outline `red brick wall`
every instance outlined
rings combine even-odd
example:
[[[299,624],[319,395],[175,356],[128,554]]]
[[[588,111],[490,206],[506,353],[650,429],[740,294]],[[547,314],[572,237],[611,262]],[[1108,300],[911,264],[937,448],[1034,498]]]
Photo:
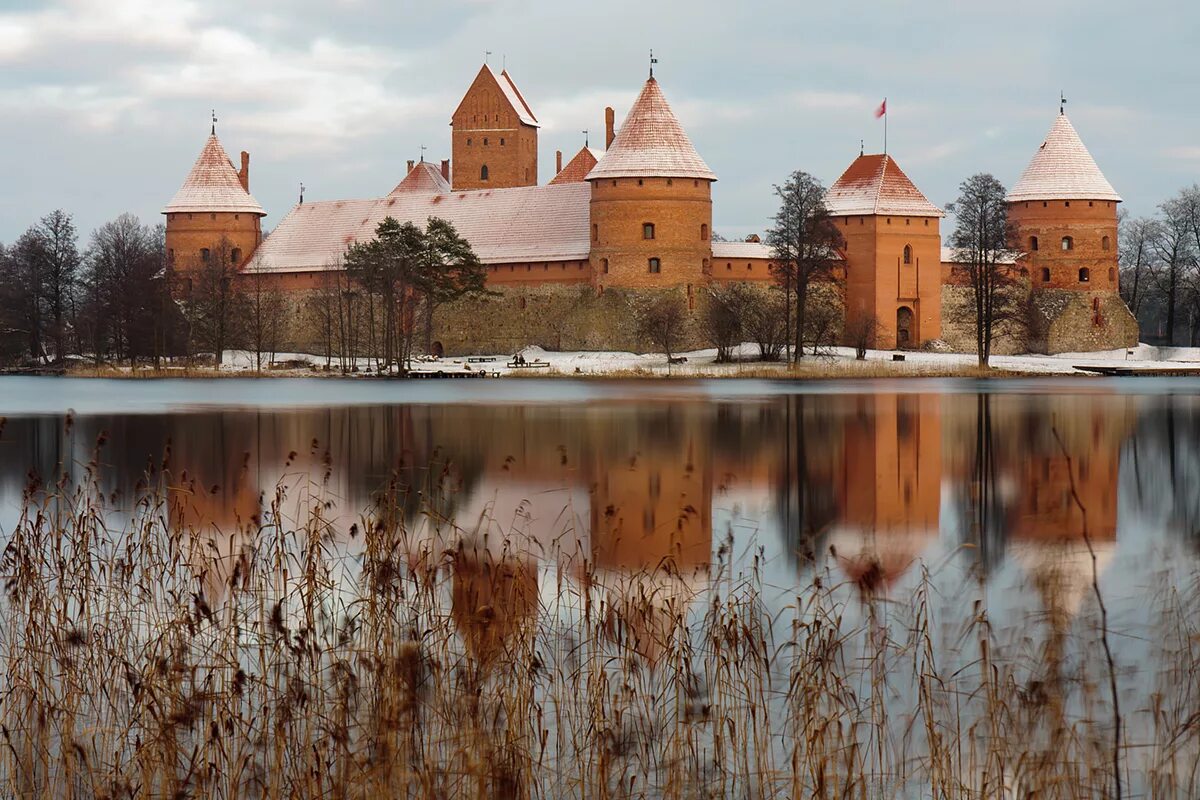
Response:
[[[240,262],[245,264],[261,241],[261,219],[257,214],[224,212],[202,213],[175,212],[167,214],[165,241],[169,257],[179,270],[186,270],[188,266],[201,263],[201,248],[216,251],[223,237],[228,239],[231,247],[240,249]]]
[[[1046,288],[1085,291],[1117,291],[1117,203],[1111,201],[1056,200],[1010,203],[1009,216],[1014,235],[1014,248],[1025,253],[1022,264],[1027,268],[1033,289]],[[1071,249],[1063,250],[1063,237],[1071,237]],[[1080,281],[1080,269],[1088,269],[1088,281]],[[1032,241],[1035,236],[1039,247],[1034,251]]]
[[[846,267],[845,290],[848,329],[861,314],[874,314],[879,326],[875,347],[890,349],[900,346],[897,336],[898,312],[902,306],[913,311],[913,326],[907,346],[917,347],[927,341],[941,337],[941,282],[942,278],[940,220],[935,217],[871,216],[841,216],[836,220],[846,242],[845,251]],[[910,263],[905,264],[903,256],[906,245],[911,248]]]
[[[712,201],[710,181],[678,178],[622,178],[593,181],[591,204],[592,241],[591,262],[595,281],[599,287],[667,287],[704,284],[712,269],[711,240]],[[654,239],[645,239],[643,227],[646,222],[654,224]],[[656,274],[649,271],[650,258],[660,259],[661,271]]]

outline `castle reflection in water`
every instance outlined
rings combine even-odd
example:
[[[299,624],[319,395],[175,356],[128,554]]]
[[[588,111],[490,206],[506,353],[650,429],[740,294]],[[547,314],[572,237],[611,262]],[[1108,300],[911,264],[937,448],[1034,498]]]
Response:
[[[1077,603],[1082,570],[1092,568],[1078,553],[1089,541],[1102,570],[1131,520],[1144,520],[1191,543],[1200,522],[1195,486],[1200,473],[1200,404],[1185,396],[1132,394],[1086,389],[1069,393],[824,393],[723,401],[663,398],[570,405],[403,405],[278,411],[244,410],[76,418],[24,417],[9,419],[0,439],[0,530],[10,527],[31,473],[52,481],[62,470],[82,478],[99,436],[102,483],[114,509],[135,496],[148,469],[165,465],[170,475],[172,524],[213,532],[217,550],[228,553],[238,533],[257,527],[274,502],[293,514],[319,503],[333,536],[350,542],[352,526],[385,495],[426,520],[454,520],[424,526],[442,539],[413,549],[433,553],[453,538],[480,552],[480,559],[455,559],[455,607],[534,603],[540,564],[554,559],[578,576],[662,571],[685,583],[754,548],[776,565],[774,576],[799,575],[818,560],[861,591],[882,594],[914,572],[935,543],[969,553],[980,579],[1014,559],[1039,586],[1057,580],[1056,603]],[[222,591],[215,569],[206,581],[212,594]]]

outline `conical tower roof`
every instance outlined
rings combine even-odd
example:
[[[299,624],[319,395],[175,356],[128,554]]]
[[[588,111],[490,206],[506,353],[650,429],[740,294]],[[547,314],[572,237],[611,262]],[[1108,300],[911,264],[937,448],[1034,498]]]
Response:
[[[238,172],[226,153],[214,132],[208,138],[197,160],[179,190],[161,213],[192,212],[242,212],[265,216],[266,212],[256,200],[242,186]]]
[[[691,178],[715,181],[716,177],[696,151],[689,138],[668,104],[656,80],[651,77],[628,113],[611,146],[587,176],[587,180],[629,177],[672,177]]]
[[[1045,140],[1006,199],[1010,202],[1037,200],[1104,200],[1120,202],[1120,198],[1103,174],[1082,141],[1065,113],[1059,113]]]
[[[942,217],[945,213],[926,198],[891,157],[885,154],[865,154],[858,157],[828,191],[825,198],[826,207],[832,216],[889,215],[923,217]]]

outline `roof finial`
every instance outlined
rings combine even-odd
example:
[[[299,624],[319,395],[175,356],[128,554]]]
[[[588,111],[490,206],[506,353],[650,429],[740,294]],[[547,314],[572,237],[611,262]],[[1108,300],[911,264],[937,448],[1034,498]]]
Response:
[[[212,125],[211,130],[211,134],[215,136],[215,126],[218,120],[216,114],[215,109],[212,109],[211,116]]]
[[[490,55],[492,55],[492,51],[489,50],[485,50],[485,66],[486,64],[487,66]]]
[[[300,184],[299,199],[299,204],[303,205],[304,199],[304,195],[305,187],[302,181]]]
[[[1062,91],[1060,91],[1060,115],[1065,115],[1065,106],[1066,102],[1065,93]]]
[[[650,49],[649,66],[649,78],[652,79],[654,78],[654,65],[658,63],[658,59],[654,57],[652,48]]]
[[[502,72],[507,70],[506,69],[506,53],[502,54]]]
[[[865,140],[860,138],[860,157],[865,155]]]
[[[427,149],[426,145],[420,144],[420,162],[424,164],[424,154]]]

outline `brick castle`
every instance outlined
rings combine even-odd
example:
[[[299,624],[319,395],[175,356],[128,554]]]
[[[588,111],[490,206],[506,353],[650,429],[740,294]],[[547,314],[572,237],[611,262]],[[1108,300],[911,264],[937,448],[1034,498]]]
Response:
[[[351,243],[372,238],[377,224],[387,217],[423,224],[432,215],[451,221],[485,263],[493,300],[439,312],[435,334],[439,352],[505,351],[555,335],[562,346],[566,316],[577,317],[564,342],[573,350],[630,347],[628,325],[621,326],[619,306],[601,307],[604,294],[630,296],[668,289],[684,291],[692,308],[707,285],[731,281],[771,283],[771,248],[759,241],[713,241],[712,184],[718,179],[695,149],[652,74],[618,129],[613,108],[606,109],[605,150],[585,147],[565,163],[559,151],[554,178],[538,183],[538,118],[510,75],[483,65],[452,117],[451,158],[438,164],[408,161],[407,175],[386,195],[378,199],[302,202],[293,207],[266,239],[261,230],[265,211],[249,192],[249,154],[241,153],[240,169],[231,162],[213,130],[180,190],[165,208],[167,254],[182,276],[221,249],[242,270],[295,293],[319,288]],[[1137,324],[1117,293],[1117,196],[1065,115],[1061,112],[1007,199],[1015,238],[1012,265],[1030,294],[1037,324],[1006,350],[1053,352],[1114,349],[1137,343]],[[846,323],[869,316],[878,322],[877,348],[918,348],[935,341],[961,351],[973,349],[972,317],[964,271],[941,241],[942,210],[929,201],[889,154],[861,154],[831,186],[825,202],[845,235],[841,286],[818,301],[835,304]]]

